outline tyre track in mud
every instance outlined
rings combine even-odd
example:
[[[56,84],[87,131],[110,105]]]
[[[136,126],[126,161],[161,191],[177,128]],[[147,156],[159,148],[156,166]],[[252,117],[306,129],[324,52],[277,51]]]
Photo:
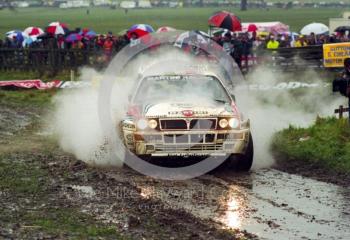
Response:
[[[229,186],[238,186],[239,190],[248,196],[247,201],[244,208],[252,211],[245,211],[245,214],[240,216],[241,222],[240,229],[244,229],[263,238],[270,239],[350,239],[350,188],[342,187],[332,184],[322,182],[272,169],[259,170],[243,177],[243,186],[241,177],[234,176],[228,172],[215,174],[215,178],[217,177],[221,180],[220,183]]]
[[[244,230],[264,239],[350,239],[350,189],[332,184],[322,182],[272,169],[254,171],[249,174],[238,174],[227,171],[217,172],[213,175],[206,175],[199,178],[180,182],[171,182],[152,179],[142,176],[135,176],[127,181],[137,187],[145,198],[157,199],[174,209],[182,209],[201,219],[211,219],[218,223],[224,228],[230,228]],[[122,182],[122,177],[112,173],[110,176]]]

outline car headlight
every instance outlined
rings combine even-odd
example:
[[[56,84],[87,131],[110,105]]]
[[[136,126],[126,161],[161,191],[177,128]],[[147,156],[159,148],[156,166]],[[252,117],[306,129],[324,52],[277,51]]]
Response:
[[[145,119],[141,119],[137,121],[137,127],[142,130],[146,129],[148,127],[148,123]]]
[[[153,119],[152,119],[148,121],[148,127],[152,129],[155,129],[158,125],[157,121]]]
[[[226,128],[228,125],[229,124],[227,120],[225,119],[221,119],[219,122],[220,129],[221,128]]]
[[[239,120],[235,118],[231,118],[229,121],[229,126],[234,129],[239,127]]]

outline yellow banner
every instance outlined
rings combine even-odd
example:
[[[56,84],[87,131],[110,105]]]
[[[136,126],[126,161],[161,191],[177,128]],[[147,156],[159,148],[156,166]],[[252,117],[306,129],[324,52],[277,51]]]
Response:
[[[324,65],[326,68],[339,67],[343,67],[344,65],[344,59],[349,58],[350,58],[350,42],[347,42],[343,43],[327,44],[323,45],[323,51]]]

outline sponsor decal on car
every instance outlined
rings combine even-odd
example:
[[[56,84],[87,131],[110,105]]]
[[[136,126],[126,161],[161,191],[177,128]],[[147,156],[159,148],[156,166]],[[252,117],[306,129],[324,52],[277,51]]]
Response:
[[[183,110],[182,113],[182,115],[186,117],[190,117],[194,115],[194,112],[191,110]]]

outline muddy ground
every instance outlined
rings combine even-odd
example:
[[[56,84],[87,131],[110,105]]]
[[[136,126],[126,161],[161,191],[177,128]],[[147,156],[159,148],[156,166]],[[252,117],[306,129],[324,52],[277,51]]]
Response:
[[[43,113],[38,108],[19,108],[1,105],[0,110],[0,239],[175,239],[350,239],[350,188],[347,181],[334,181],[340,177],[319,170],[318,177],[307,167],[298,170],[297,166],[282,164],[275,168],[257,170],[244,174],[222,170],[187,181],[163,181],[144,176],[128,168],[116,169],[101,169],[90,167],[59,149],[54,139],[41,130],[38,123]]]

